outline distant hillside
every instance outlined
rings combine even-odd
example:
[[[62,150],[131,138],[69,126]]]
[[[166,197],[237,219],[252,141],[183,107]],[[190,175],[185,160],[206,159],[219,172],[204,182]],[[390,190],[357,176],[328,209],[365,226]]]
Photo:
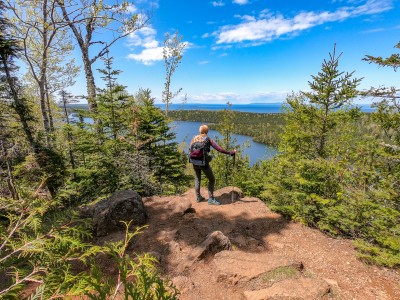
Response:
[[[72,109],[73,111],[73,109],[88,110],[89,108],[87,103],[78,103],[74,104],[68,104],[67,107],[68,109]]]

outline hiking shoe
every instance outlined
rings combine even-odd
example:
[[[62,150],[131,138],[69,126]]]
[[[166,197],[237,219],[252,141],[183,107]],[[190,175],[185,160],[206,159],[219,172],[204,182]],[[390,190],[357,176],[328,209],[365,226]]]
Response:
[[[220,205],[222,204],[213,197],[211,197],[210,199],[209,197],[208,204],[211,205]]]
[[[196,201],[196,202],[200,202],[205,200],[205,198],[201,196],[197,196]]]

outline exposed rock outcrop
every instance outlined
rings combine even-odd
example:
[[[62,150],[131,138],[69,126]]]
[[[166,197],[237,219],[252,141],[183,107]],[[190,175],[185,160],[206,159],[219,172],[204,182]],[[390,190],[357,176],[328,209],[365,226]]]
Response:
[[[291,279],[275,283],[273,286],[264,289],[251,291],[245,291],[244,294],[247,300],[256,300],[279,299],[294,299],[323,299],[331,293],[331,288],[329,284],[325,281],[321,279],[315,278],[308,278],[300,277],[302,278]]]
[[[125,230],[125,225],[121,222],[131,222],[131,226],[136,226],[145,225],[147,216],[141,196],[136,191],[130,190],[126,190],[124,191],[118,191],[112,194],[110,197],[92,205],[86,206],[81,209],[81,215],[84,217],[91,217],[93,221],[93,227],[95,236],[104,236],[111,232],[118,230]]]

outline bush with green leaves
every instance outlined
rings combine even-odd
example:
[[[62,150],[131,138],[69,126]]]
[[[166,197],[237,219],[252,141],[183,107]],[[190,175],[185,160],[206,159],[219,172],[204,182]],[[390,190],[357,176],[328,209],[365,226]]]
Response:
[[[88,242],[91,236],[91,228],[88,222],[79,218],[73,210],[64,208],[60,205],[52,204],[46,199],[34,198],[25,198],[17,201],[2,198],[0,209],[0,254],[0,275],[5,279],[0,284],[0,299],[20,299],[21,292],[26,288],[27,284],[34,284],[37,288],[28,299],[55,299],[86,295],[92,299],[110,299],[117,294],[124,299],[141,299],[156,300],[177,299],[178,292],[169,281],[162,279],[156,267],[156,262],[154,258],[147,254],[140,256],[131,257],[126,253],[132,238],[141,232],[139,228],[134,232],[128,232],[128,223],[124,241],[107,244],[103,247],[95,246]],[[116,265],[118,270],[117,279],[100,272],[101,268],[96,258],[100,254],[109,256]]]
[[[394,178],[384,179],[377,179],[380,175],[354,165],[342,165],[333,160],[319,159],[299,159],[295,157],[278,157],[271,162],[264,180],[264,185],[260,197],[269,204],[272,209],[312,227],[316,227],[334,236],[342,236],[357,240],[356,244],[360,251],[360,256],[367,261],[393,267],[400,267],[400,213],[398,203],[399,198]]]
[[[103,253],[111,257],[116,264],[118,271],[118,275],[116,279],[111,278],[106,274],[94,263],[88,276],[84,279],[88,284],[85,293],[90,299],[97,300],[102,300],[113,299],[118,294],[122,299],[153,300],[176,300],[179,293],[170,281],[161,278],[155,266],[157,262],[155,258],[148,254],[137,256],[133,259],[127,253],[130,244],[135,235],[139,234],[141,229],[139,228],[134,232],[129,232],[130,223],[125,223],[126,227],[126,234],[123,241],[106,244],[103,248]]]
[[[0,273],[8,279],[1,283],[0,296],[5,299],[19,299],[19,293],[27,283],[34,283],[40,286],[45,299],[49,299],[65,294],[75,283],[67,279],[71,277],[72,261],[82,260],[84,256],[92,255],[97,252],[97,248],[83,241],[90,237],[90,227],[86,221],[78,219],[73,211],[67,209],[62,210],[60,205],[46,199],[27,197],[21,197],[18,201],[4,198],[0,199],[0,210],[1,214],[0,233],[1,238],[0,253]]]
[[[286,125],[281,139],[280,154],[272,161],[264,165],[265,174],[260,197],[282,214],[310,226],[316,227],[334,236],[343,236],[356,240],[360,257],[367,261],[393,267],[400,267],[400,219],[399,158],[400,149],[396,144],[395,131],[389,120],[397,120],[398,109],[385,103],[370,117],[363,117],[357,108],[351,106],[352,99],[357,93],[358,79],[351,79],[353,73],[345,73],[338,71],[338,58],[334,53],[322,65],[322,69],[309,83],[311,92],[290,95],[287,100],[285,113]],[[381,141],[382,131],[393,134]],[[367,122],[367,130],[359,125]],[[381,133],[377,129],[377,125],[381,125]]]

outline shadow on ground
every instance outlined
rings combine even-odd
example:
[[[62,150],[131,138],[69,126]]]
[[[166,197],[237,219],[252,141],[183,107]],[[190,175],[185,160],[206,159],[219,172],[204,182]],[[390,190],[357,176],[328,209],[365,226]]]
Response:
[[[180,196],[166,197],[152,197],[143,199],[148,213],[148,227],[135,239],[132,249],[135,253],[152,252],[159,258],[162,268],[166,273],[170,271],[186,258],[214,231],[220,231],[231,240],[233,249],[253,253],[269,251],[265,239],[269,234],[277,234],[289,224],[279,215],[270,212],[263,202],[255,198],[239,198],[240,194],[234,195],[236,200],[232,203],[232,194],[226,190],[219,193],[216,192],[216,198],[223,204],[219,206],[209,205],[205,202],[196,203],[193,190]],[[191,207],[183,212],[172,209],[174,204],[179,205],[185,201],[190,201]]]

